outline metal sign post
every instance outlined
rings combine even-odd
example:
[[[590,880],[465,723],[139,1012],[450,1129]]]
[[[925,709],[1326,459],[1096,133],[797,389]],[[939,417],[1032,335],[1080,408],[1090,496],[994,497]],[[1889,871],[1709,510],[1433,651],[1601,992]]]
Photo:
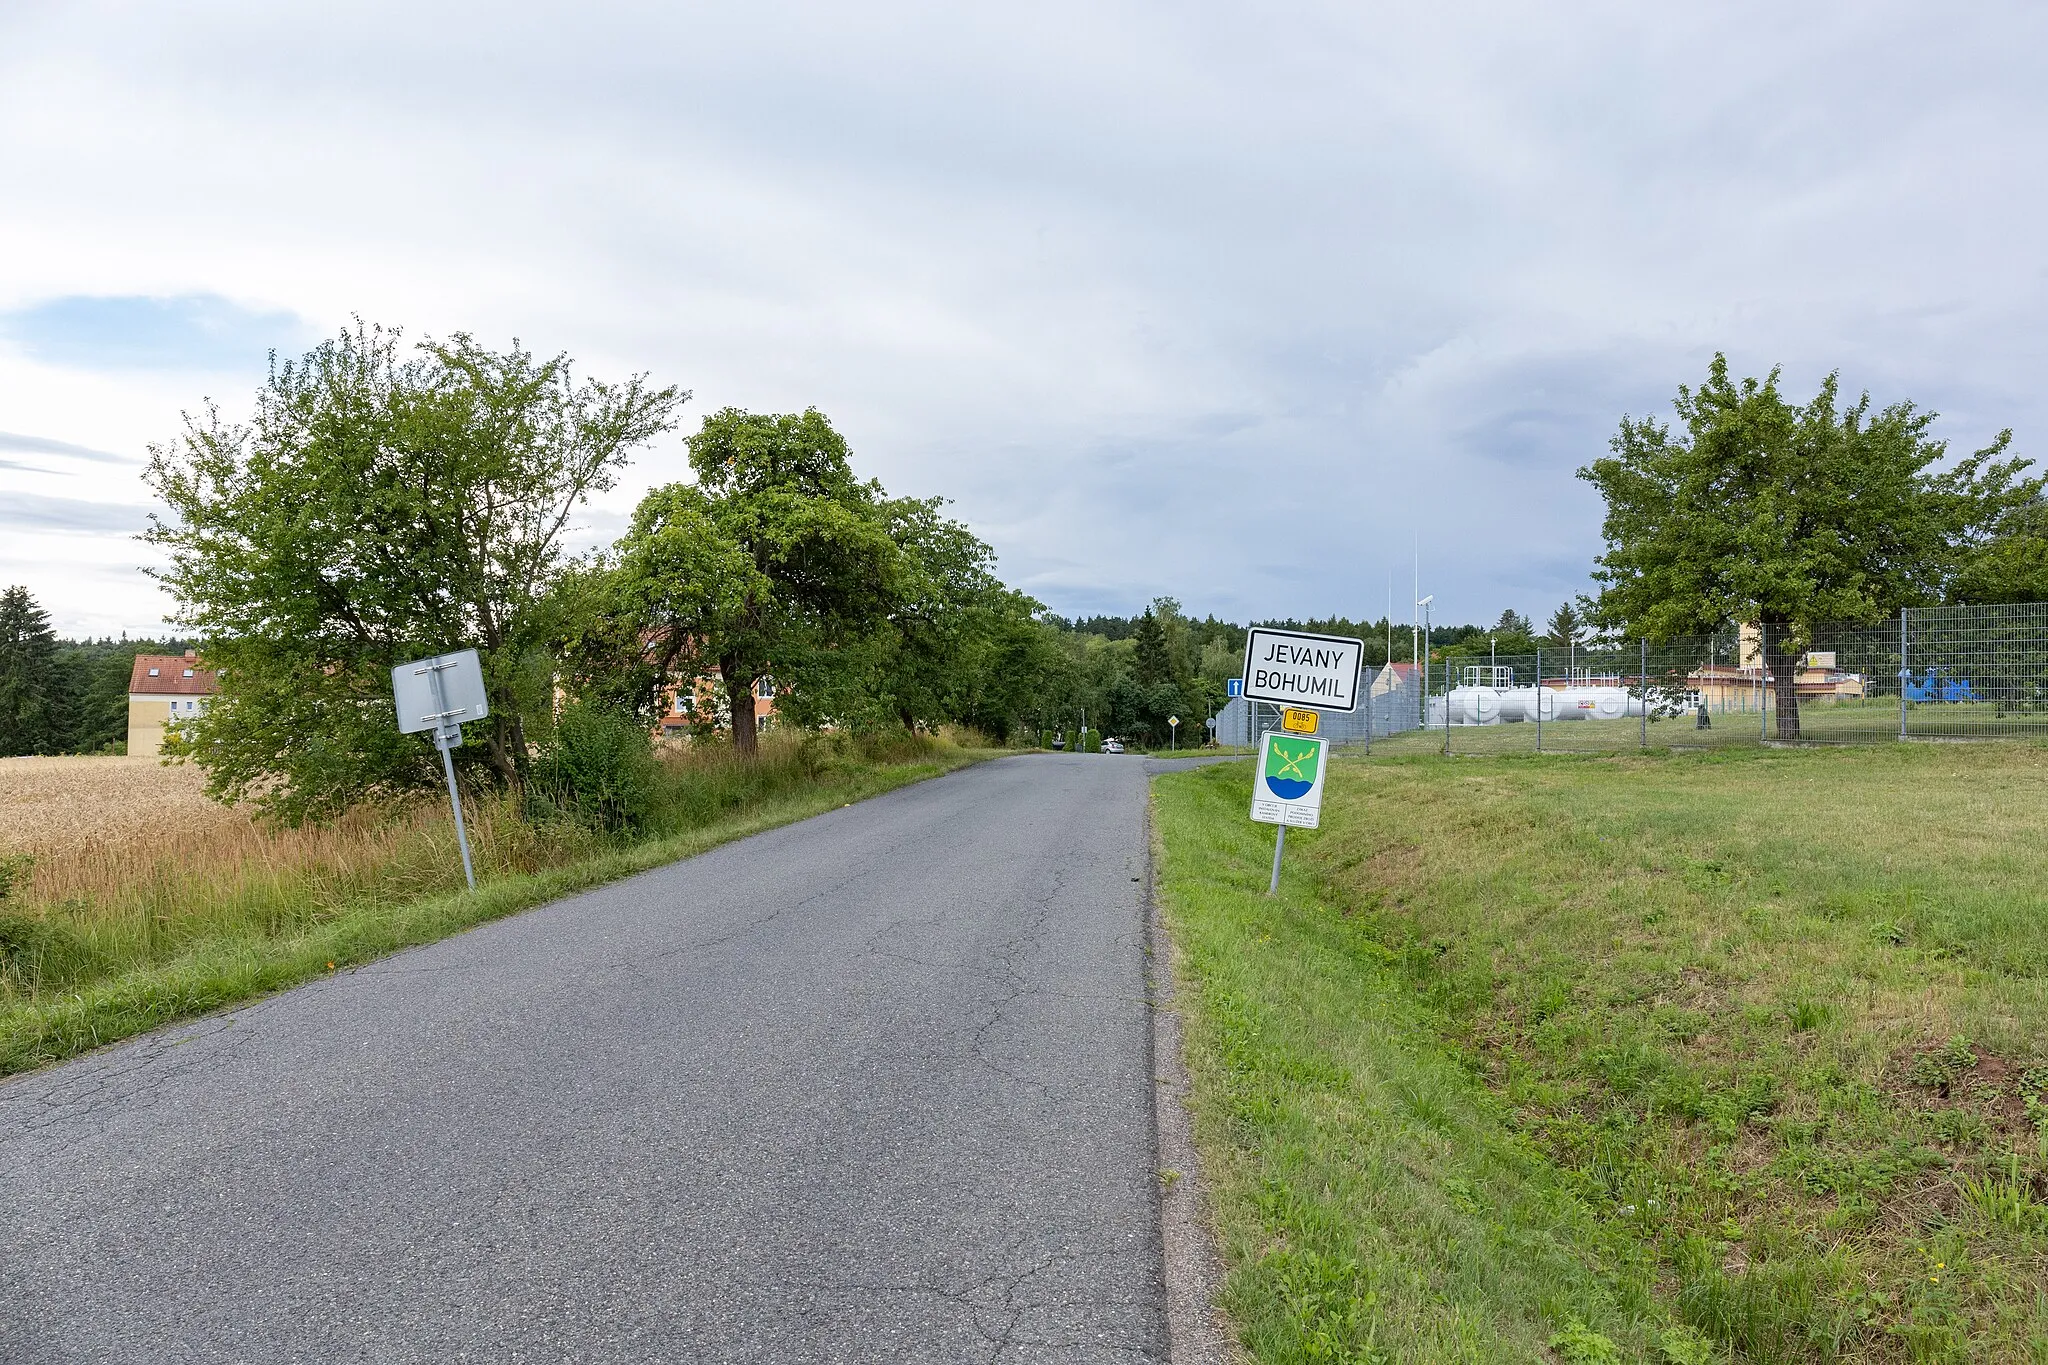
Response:
[[[1325,741],[1316,737],[1320,711],[1351,713],[1358,707],[1364,645],[1360,639],[1254,627],[1247,632],[1242,694],[1253,711],[1253,743],[1258,746],[1250,818],[1278,826],[1268,895],[1277,894],[1286,827],[1318,827],[1327,751]],[[1256,732],[1256,706],[1263,702],[1282,709],[1279,731]]]
[[[1177,728],[1181,719],[1175,714],[1168,717],[1170,729],[1170,752],[1177,752]]]
[[[1270,731],[1264,735],[1254,776],[1254,790],[1250,814],[1254,821],[1279,825],[1268,895],[1277,893],[1285,831],[1291,825],[1308,828],[1318,827],[1326,764],[1326,743],[1320,738]]]
[[[473,892],[476,884],[464,817],[452,762],[452,750],[462,744],[462,723],[487,718],[489,711],[477,653],[474,649],[402,663],[392,670],[394,695],[399,727],[402,733],[431,731],[442,758],[466,881]]]

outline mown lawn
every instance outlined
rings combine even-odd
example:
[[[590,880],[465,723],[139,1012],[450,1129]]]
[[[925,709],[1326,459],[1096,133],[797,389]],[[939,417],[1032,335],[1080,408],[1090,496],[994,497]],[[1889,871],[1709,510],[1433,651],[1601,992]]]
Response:
[[[1159,780],[1163,904],[1184,956],[1199,1137],[1211,1160],[1230,1273],[1229,1306],[1261,1360],[1434,1359],[2048,1360],[2048,893],[2048,752],[2017,745],[1903,745],[1868,749],[1565,757],[1339,760],[1319,833],[1292,836],[1282,897],[1262,898],[1271,833],[1249,825],[1244,764]]]

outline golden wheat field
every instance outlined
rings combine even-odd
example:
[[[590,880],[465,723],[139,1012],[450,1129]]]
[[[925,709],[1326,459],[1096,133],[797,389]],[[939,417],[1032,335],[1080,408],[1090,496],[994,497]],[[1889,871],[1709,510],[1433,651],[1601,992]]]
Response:
[[[0,855],[26,854],[33,860],[28,875],[15,889],[19,900],[72,909],[134,903],[137,890],[152,889],[151,901],[197,895],[201,890],[310,873],[347,872],[386,862],[404,846],[409,852],[424,839],[431,844],[446,817],[429,802],[403,812],[365,812],[319,828],[283,829],[265,825],[246,807],[226,807],[205,797],[202,772],[190,765],[167,765],[151,757],[32,757],[0,759]],[[479,812],[487,839],[491,812]]]
[[[211,835],[223,830],[246,831],[251,823],[245,814],[205,799],[200,771],[188,765],[168,766],[152,757],[0,757],[0,851],[48,854],[94,840],[167,850],[175,848],[180,840]]]

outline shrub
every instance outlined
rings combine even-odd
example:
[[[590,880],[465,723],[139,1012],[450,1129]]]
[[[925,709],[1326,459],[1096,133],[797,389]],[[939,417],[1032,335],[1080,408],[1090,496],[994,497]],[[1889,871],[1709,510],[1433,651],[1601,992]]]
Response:
[[[531,767],[527,800],[529,818],[541,823],[557,813],[611,835],[635,834],[647,829],[656,809],[660,774],[649,734],[636,720],[618,709],[573,702],[558,718],[553,738]]]
[[[14,884],[26,876],[33,862],[27,856],[0,857],[0,987],[28,991],[40,979],[43,959],[53,938],[50,926],[41,918],[27,914],[7,911],[5,905]]]

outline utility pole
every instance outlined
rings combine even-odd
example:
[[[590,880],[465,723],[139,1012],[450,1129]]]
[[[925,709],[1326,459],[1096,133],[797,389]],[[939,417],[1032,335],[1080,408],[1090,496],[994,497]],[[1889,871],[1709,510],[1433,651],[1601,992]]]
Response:
[[[1420,653],[1419,661],[1422,669],[1420,724],[1426,729],[1427,721],[1427,704],[1430,673],[1429,667],[1430,653],[1430,609],[1434,599],[1432,595],[1416,599],[1415,607],[1422,617]]]
[[[1411,616],[1411,662],[1419,662],[1420,637],[1419,624],[1413,610]],[[1418,610],[1421,606],[1421,597],[1419,589],[1419,546],[1415,551],[1413,571],[1413,600]]]

